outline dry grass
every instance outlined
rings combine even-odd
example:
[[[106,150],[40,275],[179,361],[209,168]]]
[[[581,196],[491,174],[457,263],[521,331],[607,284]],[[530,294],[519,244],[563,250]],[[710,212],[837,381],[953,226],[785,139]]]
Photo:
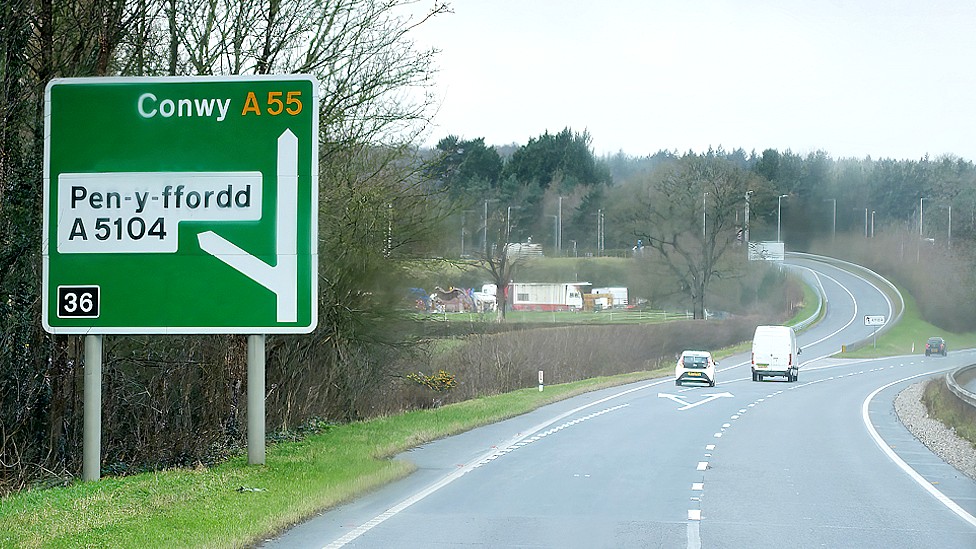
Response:
[[[475,335],[465,339],[464,343],[434,357],[430,365],[431,370],[444,369],[458,376],[459,387],[451,392],[450,399],[463,400],[489,394],[495,394],[537,385],[538,371],[543,370],[546,384],[562,384],[593,377],[615,375],[632,371],[653,370],[664,364],[669,365],[680,352],[687,349],[718,349],[749,339],[756,325],[763,323],[758,318],[736,318],[722,321],[684,321],[653,325],[569,326],[486,335]]]

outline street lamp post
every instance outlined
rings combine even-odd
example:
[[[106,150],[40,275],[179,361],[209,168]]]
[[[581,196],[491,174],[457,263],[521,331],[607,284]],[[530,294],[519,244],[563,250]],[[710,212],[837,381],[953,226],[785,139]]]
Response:
[[[749,239],[750,207],[750,198],[754,191],[748,190],[745,195],[745,207],[744,218],[745,218],[743,235],[744,239],[743,238],[744,242],[748,247]]]
[[[920,240],[923,236],[923,201],[929,199],[926,197],[920,197],[919,206],[919,232]]]
[[[778,196],[777,222],[777,242],[781,242],[781,203],[782,199],[788,197],[786,193]]]
[[[599,243],[599,249],[602,254],[605,250],[605,216],[601,209],[599,218],[600,220]]]
[[[506,235],[506,241],[510,240],[511,218],[511,209],[520,209],[520,206],[508,206],[507,209]]]
[[[600,253],[604,249],[603,240],[603,222],[604,218],[602,209],[598,209],[597,216],[597,232],[596,243],[597,255],[603,255]]]
[[[875,216],[876,210],[871,210],[871,215],[870,220],[871,218],[870,227],[870,237],[874,239],[875,233]]]
[[[703,236],[703,241],[707,238],[706,225],[706,198],[709,193],[707,191],[703,193],[703,214],[702,218]]]
[[[832,202],[832,209],[833,213],[832,222],[832,243],[835,239],[836,233],[836,199],[827,199],[823,200]]]
[[[567,197],[558,196],[558,210],[557,233],[556,243],[557,245],[557,254],[561,256],[561,247],[562,225],[562,200]]]

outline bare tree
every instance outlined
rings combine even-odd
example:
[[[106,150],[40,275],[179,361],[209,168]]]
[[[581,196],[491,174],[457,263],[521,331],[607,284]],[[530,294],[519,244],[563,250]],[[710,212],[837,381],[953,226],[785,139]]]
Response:
[[[351,143],[408,142],[429,119],[434,100],[427,92],[435,49],[418,50],[411,39],[413,29],[434,17],[450,11],[446,2],[434,1],[427,12],[411,19],[406,10],[418,2],[411,0],[340,0],[325,2],[314,0],[158,0],[165,8],[156,11],[156,35],[169,35],[167,50],[154,53],[159,59],[170,57],[170,74],[255,74],[300,73],[316,75],[321,87],[320,122],[326,154],[334,148],[329,145],[345,146]]]
[[[765,188],[761,179],[723,159],[704,156],[686,156],[653,174],[649,186],[636,202],[637,206],[633,213],[634,234],[660,255],[668,269],[691,300],[694,319],[705,319],[705,295],[712,277],[723,276],[721,259],[738,240],[738,230],[742,221],[737,219],[737,211],[744,203],[746,191]]]
[[[529,258],[520,251],[511,249],[510,235],[511,227],[507,219],[501,221],[500,216],[495,216],[498,229],[492,232],[495,236],[493,243],[488,238],[488,219],[485,219],[485,239],[483,248],[472,253],[476,266],[489,275],[491,281],[496,287],[496,322],[504,322],[508,306],[508,287],[519,269]]]

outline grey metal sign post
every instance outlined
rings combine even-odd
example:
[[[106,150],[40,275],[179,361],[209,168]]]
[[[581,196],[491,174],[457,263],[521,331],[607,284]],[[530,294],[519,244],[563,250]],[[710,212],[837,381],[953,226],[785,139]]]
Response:
[[[82,476],[83,481],[97,480],[100,478],[101,420],[101,381],[102,351],[103,335],[89,335],[85,337],[84,354],[84,384],[83,407],[83,453]]]
[[[247,394],[248,409],[247,414],[247,425],[248,463],[252,465],[265,464],[265,387],[266,383],[265,360],[265,335],[250,335],[247,339],[247,377],[248,381]]]

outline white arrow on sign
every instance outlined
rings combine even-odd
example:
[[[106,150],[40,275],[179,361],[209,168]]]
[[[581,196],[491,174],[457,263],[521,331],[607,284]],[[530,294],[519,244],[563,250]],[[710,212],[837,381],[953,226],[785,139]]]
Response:
[[[277,322],[293,322],[297,320],[297,227],[295,221],[297,213],[298,191],[298,139],[289,129],[278,138],[276,230],[276,266],[271,266],[240,248],[212,231],[199,234],[198,239],[201,249],[214,256],[274,293],[277,299]]]
[[[734,395],[728,392],[704,395],[703,399],[694,403],[690,403],[681,398],[680,396],[667,393],[659,393],[658,398],[668,398],[684,406],[677,410],[681,411],[689,409],[719,398],[733,397]]]

